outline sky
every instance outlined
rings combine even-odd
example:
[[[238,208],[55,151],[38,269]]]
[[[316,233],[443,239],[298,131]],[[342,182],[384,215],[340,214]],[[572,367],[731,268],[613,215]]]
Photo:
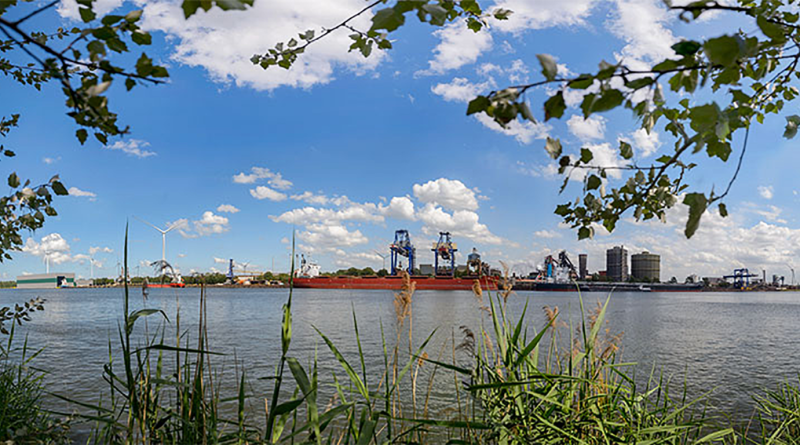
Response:
[[[167,85],[139,87],[126,94],[120,81],[110,89],[110,105],[132,132],[103,146],[93,140],[80,147],[56,84],[39,91],[3,81],[1,113],[21,112],[20,126],[1,142],[19,155],[1,163],[0,171],[43,182],[58,173],[71,194],[55,200],[59,216],[48,219],[42,229],[24,235],[25,247],[0,266],[0,279],[46,271],[45,256],[52,271],[74,272],[81,277],[116,276],[122,257],[125,226],[129,227],[129,263],[132,274],[153,274],[149,264],[161,257],[161,235],[142,221],[173,230],[167,234],[166,259],[184,274],[227,270],[228,258],[250,271],[288,271],[294,231],[298,250],[327,269],[388,266],[388,247],[397,229],[409,229],[421,264],[432,263],[431,245],[442,231],[449,231],[458,245],[461,264],[474,246],[495,267],[502,261],[515,273],[527,273],[559,250],[588,254],[590,271],[605,270],[605,249],[622,244],[633,254],[645,250],[662,255],[662,277],[720,276],[742,266],[791,278],[790,268],[800,264],[800,223],[798,219],[797,142],[782,139],[783,116],[773,116],[753,129],[744,167],[727,200],[729,218],[707,211],[695,236],[687,241],[683,234],[688,209],[680,204],[669,212],[666,222],[635,222],[630,215],[610,234],[598,229],[593,239],[582,241],[552,213],[556,206],[579,197],[581,185],[574,183],[559,195],[560,178],[543,147],[546,136],[560,138],[568,154],[588,146],[602,165],[625,165],[616,150],[620,138],[631,142],[640,166],[671,150],[674,141],[659,125],[648,136],[625,110],[582,118],[578,97],[567,97],[569,108],[562,119],[501,128],[483,116],[466,116],[466,103],[478,93],[542,78],[535,54],[553,54],[563,75],[594,71],[601,59],[645,68],[674,54],[670,46],[681,39],[714,36],[738,27],[751,32],[756,25],[719,14],[688,25],[655,0],[496,0],[481,4],[513,10],[511,18],[476,34],[459,21],[440,29],[413,21],[392,36],[394,49],[365,58],[349,51],[348,32],[337,32],[311,47],[290,70],[263,70],[250,64],[249,58],[306,30],[333,26],[367,4],[360,0],[258,0],[248,12],[211,10],[184,21],[178,0],[95,0],[98,13],[143,9],[143,25],[154,37],[147,54],[168,67],[171,77]],[[690,156],[700,166],[688,177],[700,192],[724,189],[735,167],[701,153]],[[75,0],[64,0],[57,12],[38,17],[37,27],[76,25]],[[545,88],[528,93],[527,99],[538,118],[543,114],[541,105],[554,90]],[[357,28],[369,28],[371,11],[354,22]],[[705,91],[689,99],[698,104],[714,99]],[[787,104],[785,115],[798,113],[797,104]],[[730,159],[738,159],[739,140]]]

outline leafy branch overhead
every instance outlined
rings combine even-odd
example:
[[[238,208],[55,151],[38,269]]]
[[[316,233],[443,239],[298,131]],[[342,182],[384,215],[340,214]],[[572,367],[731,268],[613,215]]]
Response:
[[[51,82],[57,83],[64,95],[67,114],[77,125],[76,137],[81,144],[85,143],[91,134],[100,144],[107,144],[110,137],[127,135],[130,129],[119,122],[118,115],[110,109],[108,95],[115,81],[123,82],[126,92],[141,84],[162,84],[168,76],[168,72],[144,52],[134,56],[135,63],[127,67],[117,64],[113,59],[134,51],[134,47],[147,46],[152,43],[152,36],[139,26],[143,11],[134,9],[122,14],[109,14],[99,18],[93,8],[94,0],[76,0],[82,24],[68,28],[44,29],[35,25],[44,13],[57,7],[61,0],[50,1],[43,4],[26,0],[1,0],[0,5],[0,73],[12,81],[39,90]],[[9,252],[20,249],[22,242],[21,231],[41,228],[46,217],[58,215],[52,204],[53,195],[68,195],[67,190],[57,176],[35,187],[30,180],[21,180],[16,173],[10,173],[7,183],[11,190],[9,195],[0,197],[0,262],[11,257]],[[202,9],[206,11],[216,6],[224,10],[236,9],[240,10],[252,5],[254,0],[184,0],[183,9],[187,18]],[[0,138],[5,138],[20,121],[19,113],[0,117]],[[15,151],[0,144],[0,153],[5,157],[15,157]]]
[[[666,211],[682,200],[690,209],[685,233],[688,238],[695,233],[706,210],[716,204],[720,215],[727,216],[727,209],[723,202],[739,173],[753,121],[762,123],[767,115],[781,113],[786,103],[799,96],[795,83],[800,77],[797,66],[800,59],[799,17],[790,0],[738,0],[737,5],[712,1],[697,1],[681,6],[667,5],[685,21],[690,23],[709,11],[745,15],[754,21],[753,31],[733,30],[729,33],[699,41],[686,40],[673,44],[674,55],[646,70],[630,68],[624,61],[614,64],[602,61],[596,71],[569,77],[559,75],[555,58],[547,54],[537,55],[543,80],[528,84],[510,86],[472,99],[467,108],[467,114],[484,113],[505,128],[515,120],[538,121],[526,100],[526,92],[544,86],[557,86],[557,91],[546,99],[542,108],[543,121],[562,118],[567,108],[565,97],[569,92],[582,95],[580,109],[585,117],[622,108],[627,109],[648,133],[658,126],[673,136],[673,149],[649,165],[637,165],[631,145],[623,140],[619,145],[619,156],[630,163],[622,167],[597,165],[590,148],[581,148],[578,155],[562,154],[563,146],[558,139],[548,139],[544,147],[557,163],[564,178],[562,193],[576,170],[584,170],[582,194],[575,200],[558,206],[555,212],[577,231],[580,239],[591,237],[598,224],[612,232],[621,217],[631,211],[636,220],[666,219]],[[438,26],[460,19],[476,33],[490,24],[490,18],[504,20],[512,11],[499,9],[487,14],[476,1],[427,0],[390,2],[383,0],[374,2],[337,25],[318,33],[311,30],[252,58],[252,62],[266,68],[277,65],[288,69],[311,44],[341,28],[351,29],[352,48],[369,57],[373,48],[389,49],[392,45],[387,35],[406,23],[407,16],[412,13],[422,22]],[[684,178],[697,164],[686,160],[687,155],[702,153],[726,163],[735,149],[739,150],[737,164],[730,180],[723,190],[697,191]],[[353,19],[369,11],[374,11],[370,30],[357,30],[350,25]],[[626,175],[620,187],[608,187],[608,172],[612,170],[622,170]],[[797,133],[800,116],[787,116],[785,136],[791,138]],[[701,90],[711,94],[713,101],[697,103],[690,98]],[[736,148],[733,143],[737,133],[742,134]]]

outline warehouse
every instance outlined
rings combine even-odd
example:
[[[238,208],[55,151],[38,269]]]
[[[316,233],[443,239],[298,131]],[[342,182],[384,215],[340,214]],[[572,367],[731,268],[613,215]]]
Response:
[[[75,287],[75,273],[48,273],[46,274],[36,274],[17,276],[17,289],[53,289],[63,287]]]

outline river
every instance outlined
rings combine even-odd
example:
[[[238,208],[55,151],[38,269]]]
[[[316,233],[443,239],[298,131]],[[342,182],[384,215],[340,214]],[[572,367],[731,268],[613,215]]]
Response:
[[[638,363],[637,375],[647,375],[653,367],[673,379],[673,389],[681,387],[685,376],[691,397],[713,390],[709,400],[722,412],[741,418],[751,415],[753,407],[750,395],[785,380],[796,381],[800,370],[800,293],[617,293],[612,296],[607,317],[611,334],[622,333],[622,360]],[[84,401],[94,401],[107,387],[102,378],[103,365],[107,362],[109,342],[116,349],[123,302],[122,289],[0,290],[0,307],[38,297],[46,298],[45,312],[36,314],[16,335],[28,334],[30,346],[46,348],[34,364],[48,371],[46,379],[50,391]],[[328,335],[346,357],[357,361],[352,314],[356,314],[368,368],[378,375],[383,371],[381,322],[389,339],[394,339],[395,321],[392,291],[296,289],[293,300],[294,335],[290,353],[306,365],[317,350],[322,381],[333,371],[345,375],[313,327]],[[210,349],[227,354],[213,359],[234,382],[234,356],[246,369],[254,401],[268,397],[272,381],[259,378],[271,376],[280,353],[281,308],[288,296],[288,289],[238,289],[209,287],[207,305]],[[427,351],[434,359],[444,342],[460,342],[462,325],[478,330],[481,316],[480,305],[471,292],[449,291],[418,291],[413,298],[413,331],[417,344],[436,328],[437,332]],[[170,318],[168,326],[175,326],[176,305],[180,304],[181,328],[193,336],[197,326],[199,289],[151,289],[146,303],[139,289],[131,288],[132,310],[144,306],[162,309]],[[543,306],[560,307],[562,321],[580,321],[579,302],[577,293],[516,292],[509,297],[509,312],[517,315],[528,300],[530,324],[538,329],[545,324]],[[607,296],[598,292],[583,295],[586,306],[593,306]],[[147,319],[151,333],[159,321],[153,315]],[[253,416],[264,416],[255,407]]]

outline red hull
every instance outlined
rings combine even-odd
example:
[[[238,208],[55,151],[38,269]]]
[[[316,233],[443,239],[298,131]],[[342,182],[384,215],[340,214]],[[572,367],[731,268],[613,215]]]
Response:
[[[148,284],[148,286],[146,287],[153,288],[181,288],[185,287],[185,283],[170,283],[166,284]]]
[[[376,277],[351,277],[347,276],[329,277],[322,276],[313,278],[295,278],[293,284],[295,288],[344,289],[382,289],[399,290],[402,286],[402,277],[398,276]],[[415,283],[415,290],[472,290],[475,281],[479,279],[482,290],[497,290],[499,281],[497,277],[463,278],[412,276],[411,280]]]

